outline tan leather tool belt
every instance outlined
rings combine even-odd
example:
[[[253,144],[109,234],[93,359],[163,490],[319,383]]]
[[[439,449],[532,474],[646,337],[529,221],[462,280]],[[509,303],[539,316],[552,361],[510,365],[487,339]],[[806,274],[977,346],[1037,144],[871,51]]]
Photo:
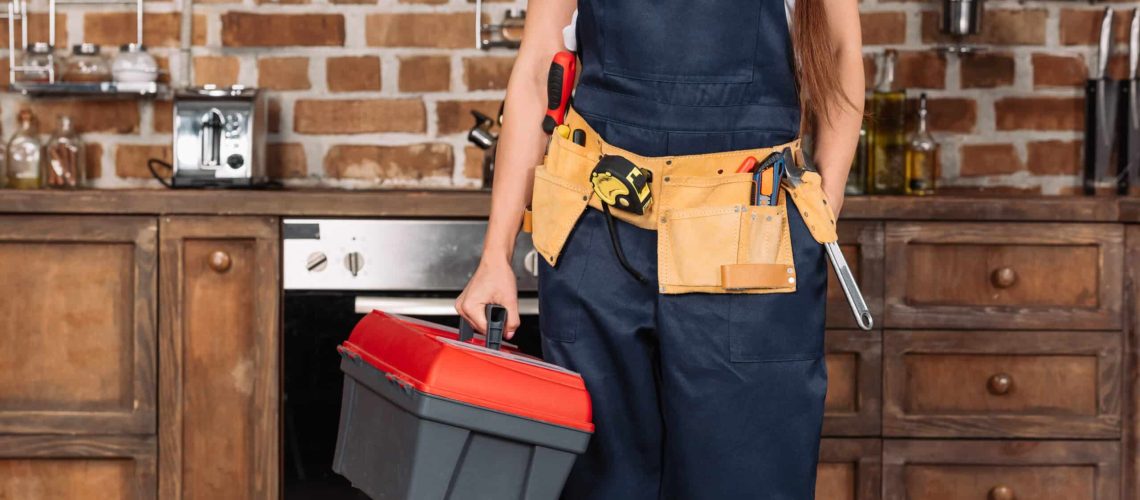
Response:
[[[795,273],[785,196],[790,194],[814,238],[821,243],[836,241],[835,217],[825,199],[817,172],[807,172],[798,188],[783,181],[776,206],[751,205],[752,174],[735,172],[749,155],[761,161],[771,153],[790,146],[800,159],[800,140],[776,147],[698,155],[655,157],[640,156],[605,143],[573,109],[565,121],[573,129],[583,129],[587,136],[583,147],[554,133],[543,164],[536,168],[531,210],[525,219],[532,227],[534,247],[549,264],[555,265],[570,232],[587,206],[601,210],[601,203],[594,194],[589,176],[602,155],[619,155],[652,172],[650,188],[654,200],[643,215],[612,209],[614,217],[642,228],[658,231],[658,280],[661,293],[778,293],[795,291]]]

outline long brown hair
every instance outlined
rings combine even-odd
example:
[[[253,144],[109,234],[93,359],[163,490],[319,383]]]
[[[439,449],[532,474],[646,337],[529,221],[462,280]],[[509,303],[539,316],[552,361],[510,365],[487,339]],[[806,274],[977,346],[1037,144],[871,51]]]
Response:
[[[835,45],[830,35],[823,0],[796,0],[793,11],[792,37],[797,69],[797,82],[799,86],[799,98],[802,111],[801,124],[801,131],[807,130],[811,124],[821,118],[825,121],[830,120],[830,114],[839,108],[847,106],[856,107],[850,96],[846,96],[839,79]]]

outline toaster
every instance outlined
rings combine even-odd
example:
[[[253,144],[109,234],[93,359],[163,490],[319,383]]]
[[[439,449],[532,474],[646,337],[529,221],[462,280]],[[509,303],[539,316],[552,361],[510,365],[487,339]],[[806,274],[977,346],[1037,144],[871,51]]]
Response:
[[[177,187],[248,187],[266,183],[265,156],[265,142],[267,127],[267,109],[264,93],[255,88],[241,86],[221,87],[208,85],[201,87],[181,90],[175,93],[174,108],[172,186]]]

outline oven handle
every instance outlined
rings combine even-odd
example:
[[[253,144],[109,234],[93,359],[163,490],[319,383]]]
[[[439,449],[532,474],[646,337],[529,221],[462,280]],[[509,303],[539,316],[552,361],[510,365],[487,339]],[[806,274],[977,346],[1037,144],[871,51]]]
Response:
[[[355,300],[354,309],[356,313],[366,314],[374,310],[379,310],[389,314],[395,314],[411,316],[456,316],[454,298],[401,297],[356,296]],[[519,315],[537,315],[539,310],[537,298],[519,298]]]

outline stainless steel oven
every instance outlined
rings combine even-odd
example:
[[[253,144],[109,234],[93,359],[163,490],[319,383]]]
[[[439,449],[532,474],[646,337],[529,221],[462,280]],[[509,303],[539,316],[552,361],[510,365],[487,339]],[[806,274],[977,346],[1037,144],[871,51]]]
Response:
[[[284,343],[284,498],[289,499],[366,499],[330,470],[339,418],[342,378],[335,346],[346,339],[355,323],[373,308],[455,326],[459,323],[453,303],[478,265],[486,224],[484,220],[394,219],[285,219],[283,227]],[[540,356],[538,329],[537,278],[537,256],[526,233],[518,239],[513,265],[518,279],[522,326],[513,341],[525,352]]]

